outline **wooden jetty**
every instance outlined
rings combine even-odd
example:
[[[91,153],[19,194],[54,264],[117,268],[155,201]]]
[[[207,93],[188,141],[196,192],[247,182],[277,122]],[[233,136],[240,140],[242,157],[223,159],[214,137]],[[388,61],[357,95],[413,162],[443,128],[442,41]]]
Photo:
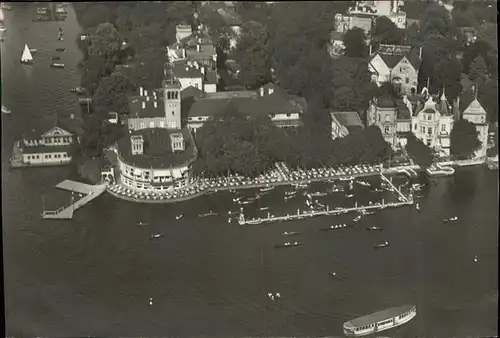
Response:
[[[102,194],[106,189],[106,185],[89,185],[69,180],[66,180],[55,186],[61,189],[67,190],[81,194],[84,194],[85,196],[78,200],[73,202],[68,206],[64,206],[58,209],[53,211],[42,210],[42,219],[56,219],[61,220],[68,219],[72,219],[73,215],[75,211],[91,201]]]

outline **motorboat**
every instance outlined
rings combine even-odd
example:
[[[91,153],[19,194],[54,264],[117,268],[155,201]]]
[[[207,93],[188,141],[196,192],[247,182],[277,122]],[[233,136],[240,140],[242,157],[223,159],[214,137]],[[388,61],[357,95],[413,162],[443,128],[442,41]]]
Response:
[[[301,244],[302,243],[296,241],[294,242],[286,242],[283,244],[279,244],[275,245],[275,248],[287,248],[300,246]]]
[[[268,210],[271,208],[268,206],[264,207],[260,207],[259,210],[262,211]]]
[[[11,110],[2,104],[2,106],[1,110],[3,114],[11,114]]]
[[[164,236],[164,234],[160,233],[156,234],[154,234],[150,236],[150,239],[156,239]]]
[[[252,199],[248,199],[244,201],[240,201],[237,203],[242,204],[249,204],[254,202],[256,200]]]
[[[443,222],[450,222],[457,221],[458,219],[458,217],[456,216],[446,219],[443,219]]]
[[[65,67],[64,64],[60,63],[53,63],[49,66],[55,68],[63,68]]]
[[[345,196],[348,198],[351,198],[355,195],[353,194],[346,194]]]
[[[76,88],[72,88],[71,87],[70,92],[78,94],[82,94],[86,93],[86,89],[82,87],[74,87]]]
[[[368,229],[367,230],[379,231],[384,229],[383,228],[376,226],[371,226],[366,228]]]
[[[200,214],[197,216],[201,217],[204,217],[215,216],[218,214],[214,212],[211,210],[207,213]]]
[[[404,305],[402,306],[394,307],[367,315],[353,319],[344,323],[343,326],[343,331],[346,336],[351,337],[359,337],[376,333],[396,327],[397,327],[406,323],[413,319],[417,314],[416,305]]]
[[[284,236],[292,236],[300,234],[299,232],[288,232],[286,231],[281,234]]]
[[[311,196],[318,197],[325,196],[329,193],[325,192],[318,192],[320,191],[309,194]]]
[[[183,214],[179,214],[181,215],[177,215],[176,218],[175,216],[176,220],[179,220],[183,218]]]
[[[56,48],[56,51],[61,52],[63,52],[67,50],[67,48]]]
[[[349,225],[345,224],[338,224],[334,225],[331,225],[328,227],[320,229],[322,231],[328,231],[342,229],[349,227]]]
[[[380,243],[376,245],[375,244],[375,249],[377,249],[384,248],[389,246],[389,242],[387,241],[383,241],[385,242]]]
[[[353,220],[353,222],[358,222],[361,218],[363,216],[360,215],[356,216]]]
[[[246,225],[256,225],[261,224],[265,221],[262,219],[256,218],[258,219],[253,219],[247,220],[245,221]]]

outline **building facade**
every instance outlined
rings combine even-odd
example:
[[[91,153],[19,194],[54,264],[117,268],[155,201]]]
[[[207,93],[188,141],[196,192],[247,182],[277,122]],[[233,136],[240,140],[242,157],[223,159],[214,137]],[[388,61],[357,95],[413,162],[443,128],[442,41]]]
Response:
[[[487,119],[487,113],[476,97],[465,109],[462,114],[462,118],[474,124],[476,128],[478,134],[478,138],[481,143],[480,148],[475,151],[475,157],[482,157],[486,156],[488,145],[488,139],[489,125]]]

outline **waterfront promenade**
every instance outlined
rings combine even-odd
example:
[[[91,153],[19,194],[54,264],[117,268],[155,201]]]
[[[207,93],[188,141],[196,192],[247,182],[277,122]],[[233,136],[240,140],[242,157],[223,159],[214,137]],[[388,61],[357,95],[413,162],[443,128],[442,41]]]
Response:
[[[308,184],[316,182],[324,182],[349,177],[357,178],[378,175],[382,173],[392,174],[399,173],[405,173],[405,167],[389,169],[385,169],[380,165],[359,165],[350,167],[328,168],[305,170],[290,170],[282,163],[277,163],[276,168],[266,174],[253,179],[236,175],[225,177],[210,179],[199,179],[189,187],[179,189],[174,192],[169,192],[157,193],[136,191],[126,186],[118,180],[116,184],[108,185],[107,190],[111,195],[124,200],[141,203],[174,203],[189,200],[203,195],[221,191],[260,188],[275,186]],[[418,170],[418,166],[411,166],[411,169]]]

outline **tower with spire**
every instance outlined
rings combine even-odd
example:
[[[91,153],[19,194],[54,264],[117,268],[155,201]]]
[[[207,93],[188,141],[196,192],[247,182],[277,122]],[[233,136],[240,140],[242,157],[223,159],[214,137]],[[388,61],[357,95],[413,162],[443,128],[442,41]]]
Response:
[[[463,110],[462,118],[474,124],[478,133],[478,138],[481,143],[480,147],[475,153],[475,157],[481,157],[486,156],[489,126],[487,119],[487,113],[477,98],[477,85],[474,89],[474,98],[470,104]]]

